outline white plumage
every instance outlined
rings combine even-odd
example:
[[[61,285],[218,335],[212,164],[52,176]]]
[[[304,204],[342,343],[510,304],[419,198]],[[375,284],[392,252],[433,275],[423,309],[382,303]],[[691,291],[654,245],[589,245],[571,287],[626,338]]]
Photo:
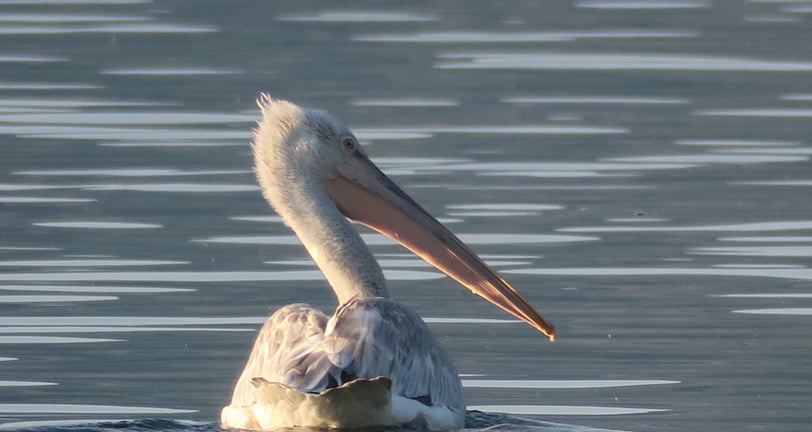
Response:
[[[354,219],[393,238],[474,292],[553,338],[554,330],[509,284],[498,276],[458,239],[402,191],[371,163],[350,131],[336,119],[323,111],[309,110],[263,95],[258,102],[263,116],[256,129],[253,147],[256,174],[265,198],[300,239],[335,291],[339,305],[332,318],[305,304],[291,304],[276,311],[262,327],[246,365],[235,387],[231,404],[223,409],[221,419],[223,426],[250,429],[302,426],[339,428],[384,425],[401,425],[430,430],[463,428],[465,408],[460,381],[451,362],[421,318],[413,310],[390,299],[383,273],[374,257],[346,218]]]

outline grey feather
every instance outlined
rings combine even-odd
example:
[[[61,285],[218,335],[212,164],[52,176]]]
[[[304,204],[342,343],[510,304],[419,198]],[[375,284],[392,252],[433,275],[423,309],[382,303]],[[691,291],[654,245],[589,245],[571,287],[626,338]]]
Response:
[[[235,390],[234,404],[249,404],[255,397],[251,379],[260,378],[285,385],[307,393],[319,393],[331,387],[344,384],[346,379],[386,377],[392,381],[392,393],[423,402],[456,407],[464,406],[461,385],[453,365],[423,320],[412,309],[385,298],[363,298],[353,300],[339,307],[334,316],[328,320],[324,314],[308,305],[300,304],[288,305],[275,312],[265,323],[258,336],[253,350]]]

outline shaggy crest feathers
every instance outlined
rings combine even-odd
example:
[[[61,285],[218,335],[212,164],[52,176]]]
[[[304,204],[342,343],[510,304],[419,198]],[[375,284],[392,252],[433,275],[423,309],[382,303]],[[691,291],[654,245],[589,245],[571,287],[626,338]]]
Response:
[[[344,302],[355,296],[388,296],[384,275],[368,248],[328,195],[323,182],[336,176],[336,167],[345,160],[338,138],[352,133],[341,122],[324,111],[304,109],[287,101],[275,99],[263,93],[256,101],[263,115],[255,128],[252,149],[255,160],[255,173],[264,197],[282,219],[299,237],[336,292],[340,302]]]

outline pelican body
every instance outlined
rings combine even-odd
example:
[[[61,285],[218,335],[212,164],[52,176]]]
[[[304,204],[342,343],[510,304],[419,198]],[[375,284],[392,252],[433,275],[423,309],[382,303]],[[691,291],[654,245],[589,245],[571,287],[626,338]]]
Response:
[[[555,331],[522,296],[447,229],[383,174],[369,159],[350,130],[337,119],[323,111],[308,110],[264,94],[257,100],[262,113],[252,145],[256,175],[266,200],[297,235],[334,290],[339,305],[331,318],[307,304],[285,305],[270,316],[261,329],[245,367],[236,384],[231,404],[222,409],[221,422],[226,428],[263,429],[293,426],[335,428],[378,426],[403,426],[428,430],[452,430],[464,427],[465,406],[461,383],[451,361],[418,313],[391,299],[382,270],[348,219],[354,220],[392,238],[484,299],[533,326],[553,340]]]

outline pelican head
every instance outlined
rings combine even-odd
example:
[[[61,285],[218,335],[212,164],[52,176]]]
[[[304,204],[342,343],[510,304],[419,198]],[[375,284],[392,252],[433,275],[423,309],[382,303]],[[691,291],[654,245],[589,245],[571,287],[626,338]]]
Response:
[[[553,340],[556,330],[510,284],[499,276],[468,247],[396,185],[371,162],[351,131],[337,119],[323,111],[303,109],[287,101],[276,100],[264,94],[257,101],[263,115],[255,132],[253,147],[256,173],[265,198],[283,219],[297,234],[333,287],[341,303],[359,295],[388,296],[383,274],[369,251],[345,217],[367,226],[399,243],[479,296],[527,323]],[[332,243],[330,248],[319,247],[326,242]],[[364,267],[347,270],[347,266]]]

